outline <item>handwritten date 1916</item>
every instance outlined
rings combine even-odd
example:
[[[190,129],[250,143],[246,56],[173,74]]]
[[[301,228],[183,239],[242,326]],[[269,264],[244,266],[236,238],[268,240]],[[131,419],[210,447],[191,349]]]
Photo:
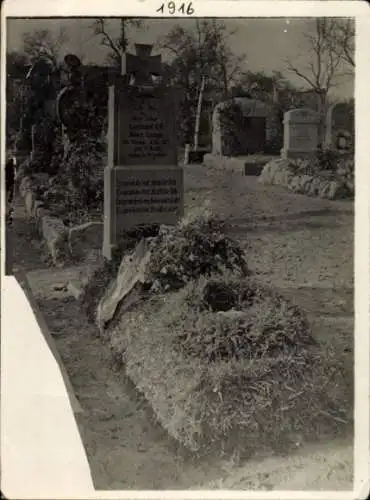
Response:
[[[177,13],[190,16],[194,14],[195,11],[193,7],[191,2],[189,3],[184,3],[176,4],[175,2],[171,1],[167,3],[162,3],[160,7],[156,10],[156,12],[160,12],[163,14],[167,14],[174,15]]]

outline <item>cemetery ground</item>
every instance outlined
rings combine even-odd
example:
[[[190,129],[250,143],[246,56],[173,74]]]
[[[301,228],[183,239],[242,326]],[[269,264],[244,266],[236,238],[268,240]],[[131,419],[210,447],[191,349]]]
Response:
[[[40,244],[19,200],[16,205],[13,227],[14,274],[22,281],[25,275],[60,354],[77,398],[83,410],[75,415],[89,461],[96,489],[181,489],[219,487],[245,489],[352,489],[352,433],[351,408],[347,408],[342,417],[334,416],[324,402],[322,411],[328,425],[334,429],[339,420],[341,431],[335,438],[325,427],[312,430],[317,442],[309,444],[292,427],[286,430],[295,444],[295,448],[284,461],[279,455],[287,450],[276,447],[274,453],[255,450],[255,457],[244,457],[236,453],[223,457],[212,454],[197,458],[181,449],[155,421],[147,402],[138,395],[133,385],[114,363],[109,348],[99,337],[96,326],[87,323],[78,302],[67,293],[65,283],[82,268],[68,263],[63,269],[52,268],[41,259]],[[311,322],[314,336],[324,349],[330,349],[346,375],[350,387],[353,369],[353,256],[354,210],[352,201],[332,201],[295,194],[277,186],[267,187],[257,182],[257,178],[195,166],[185,166],[185,214],[207,208],[227,219],[227,231],[245,250],[248,267],[262,285],[271,286],[304,310]],[[301,410],[297,403],[297,420]]]

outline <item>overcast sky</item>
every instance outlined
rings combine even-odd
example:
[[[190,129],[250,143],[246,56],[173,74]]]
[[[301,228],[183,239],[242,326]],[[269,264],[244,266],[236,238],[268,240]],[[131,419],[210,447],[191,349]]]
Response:
[[[290,59],[297,66],[304,68],[309,61],[307,47],[303,34],[313,28],[313,19],[272,19],[256,19],[225,19],[225,24],[232,30],[236,29],[236,33],[230,37],[229,44],[232,51],[236,54],[246,54],[246,69],[253,71],[263,71],[270,75],[274,69],[280,71],[294,83],[300,86],[304,85],[303,81],[294,77],[286,71],[286,59]],[[69,52],[77,54],[86,63],[102,64],[107,54],[107,48],[101,46],[98,38],[93,35],[91,27],[93,20],[84,18],[74,19],[64,18],[60,19],[14,19],[8,20],[7,32],[8,50],[20,50],[22,45],[22,34],[46,27],[55,33],[62,27],[67,29],[68,42],[63,46],[61,56]],[[153,18],[145,20],[146,29],[130,29],[129,36],[132,43],[155,43],[176,24],[180,24],[186,27],[194,26],[195,19],[168,19]],[[343,78],[333,93],[339,98],[353,97],[353,79]],[[109,20],[108,24],[110,33],[114,36],[119,35],[119,20]]]

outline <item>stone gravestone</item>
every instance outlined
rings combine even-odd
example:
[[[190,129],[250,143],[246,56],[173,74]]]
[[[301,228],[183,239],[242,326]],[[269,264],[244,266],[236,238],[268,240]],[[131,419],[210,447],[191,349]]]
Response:
[[[319,147],[320,139],[319,130],[320,132],[320,115],[313,110],[301,108],[302,109],[294,109],[289,111],[284,114],[284,144],[281,153],[282,158],[306,157],[314,155],[317,151]]]
[[[234,97],[232,100],[219,103],[214,109],[212,121],[212,154],[226,156],[234,156],[260,153],[264,151],[266,140],[266,121],[269,111],[268,107],[264,102],[254,99],[242,97]],[[230,107],[238,111],[233,118],[225,120],[224,117]]]
[[[150,56],[152,46],[136,44],[136,55],[125,54],[122,66],[122,80],[109,88],[108,117],[108,163],[104,173],[104,231],[103,256],[110,261],[114,249],[119,243],[125,232],[140,226],[163,224],[174,225],[183,214],[183,169],[177,165],[176,107],[176,90],[161,84],[154,85],[152,75],[161,74],[161,56]]]
[[[350,153],[354,147],[354,135],[355,131],[354,116],[354,107],[353,103],[343,102],[339,102],[330,107],[327,114],[326,127],[326,138],[325,143],[327,147],[330,147],[335,149],[342,153]]]

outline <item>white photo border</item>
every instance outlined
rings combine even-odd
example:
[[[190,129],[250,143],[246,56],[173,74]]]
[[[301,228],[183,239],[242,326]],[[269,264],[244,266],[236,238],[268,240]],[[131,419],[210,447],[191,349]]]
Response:
[[[192,2],[195,11],[194,17],[219,17],[223,18],[252,17],[290,17],[354,17],[356,21],[355,121],[356,127],[355,142],[356,146],[355,171],[356,188],[355,207],[355,424],[355,475],[353,492],[287,492],[193,491],[137,491],[86,491],[86,495],[79,493],[65,496],[61,491],[55,491],[53,498],[114,498],[171,499],[175,498],[234,499],[240,498],[267,499],[318,499],[365,498],[369,491],[369,472],[370,468],[369,449],[369,402],[370,394],[369,373],[370,347],[369,343],[370,275],[370,261],[369,257],[370,239],[370,138],[369,134],[370,120],[370,93],[369,89],[370,73],[370,10],[366,1],[334,1],[296,0],[246,1],[196,0]],[[92,0],[85,2],[70,0],[5,0],[2,6],[1,23],[1,157],[4,166],[5,152],[5,67],[7,17],[144,17],[169,17],[156,12],[162,2],[150,0],[123,2],[119,0]],[[6,307],[12,308],[19,320],[19,300],[14,277],[4,277],[4,250],[1,259],[2,286],[1,317],[6,331],[2,333],[2,352],[10,323],[9,310],[5,310],[3,297],[7,294]],[[4,177],[1,177],[2,194],[1,199],[1,248],[5,249],[4,232],[5,197]],[[2,363],[2,386],[4,377],[4,363]],[[9,319],[3,322],[4,314]],[[5,175],[2,167],[1,176]],[[22,359],[17,361],[22,366]]]

